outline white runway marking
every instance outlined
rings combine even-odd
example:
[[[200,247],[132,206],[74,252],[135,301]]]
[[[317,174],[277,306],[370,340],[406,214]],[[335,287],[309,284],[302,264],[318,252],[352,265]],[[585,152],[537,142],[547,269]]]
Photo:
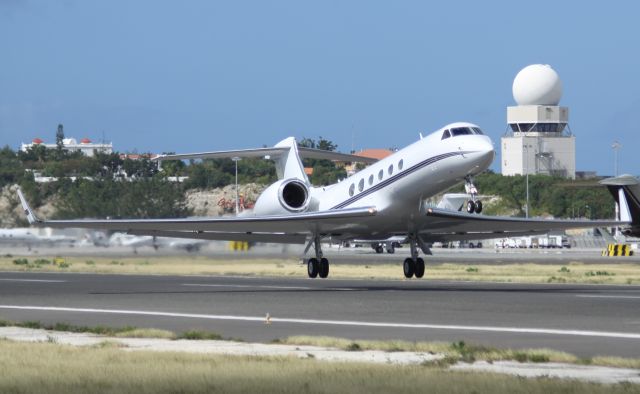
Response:
[[[640,299],[640,296],[635,296],[615,295],[576,295],[576,297],[585,298],[598,298],[617,299]]]
[[[271,317],[271,323],[291,323],[315,325],[328,325],[399,328],[455,330],[511,333],[580,336],[631,339],[640,339],[640,333],[631,333],[564,329],[535,328],[513,327],[448,325],[410,323],[373,322],[308,319],[284,318]],[[27,310],[36,310],[45,311],[114,314],[188,318],[203,319],[265,322],[265,316],[250,316],[216,315],[133,310],[107,309],[41,306],[0,305],[0,309]]]
[[[0,281],[21,282],[31,282],[52,283],[59,283],[68,282],[65,280],[54,280],[34,279],[30,279],[4,278],[0,278]]]
[[[267,289],[290,290],[319,290],[342,291],[353,291],[356,289],[346,288],[318,288],[298,286],[286,286],[264,285],[243,285],[221,284],[205,284],[187,283],[183,283],[182,286],[205,287],[213,287],[236,288],[258,288]]]
[[[272,289],[295,290],[311,290],[314,289],[310,287],[292,286],[281,286],[259,285],[241,285],[219,284],[201,284],[185,283],[181,286],[205,287],[216,287],[239,288],[259,288]]]

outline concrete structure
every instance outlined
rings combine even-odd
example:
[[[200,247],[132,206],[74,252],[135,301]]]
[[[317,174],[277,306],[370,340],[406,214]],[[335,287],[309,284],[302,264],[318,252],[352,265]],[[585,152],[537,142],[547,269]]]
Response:
[[[71,152],[78,151],[82,152],[86,156],[92,157],[95,151],[108,154],[113,152],[113,143],[93,143],[89,138],[84,138],[78,143],[75,138],[65,138],[63,141],[63,149]],[[44,146],[48,149],[56,149],[57,145],[54,143],[44,143],[44,141],[39,138],[35,138],[31,143],[22,143],[20,149],[20,150],[25,152],[33,146],[38,145]]]
[[[568,130],[569,109],[558,105],[562,95],[562,84],[557,73],[548,65],[537,64],[526,67],[518,73],[513,83],[513,96],[518,105],[507,107],[507,122],[510,130],[501,139],[502,175],[546,174],[575,179],[575,137]]]

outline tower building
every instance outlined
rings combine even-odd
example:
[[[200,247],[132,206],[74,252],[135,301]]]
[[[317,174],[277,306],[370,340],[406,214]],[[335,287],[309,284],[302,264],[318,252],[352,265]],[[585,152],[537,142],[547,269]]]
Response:
[[[515,77],[512,89],[517,106],[507,106],[507,116],[508,130],[501,139],[501,163],[503,175],[545,174],[575,179],[575,138],[568,127],[569,109],[558,105],[562,95],[562,83],[557,73],[548,65],[534,64],[524,68]]]

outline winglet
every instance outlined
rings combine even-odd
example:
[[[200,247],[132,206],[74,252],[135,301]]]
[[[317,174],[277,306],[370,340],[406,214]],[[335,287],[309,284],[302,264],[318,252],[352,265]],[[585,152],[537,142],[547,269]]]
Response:
[[[626,197],[624,190],[621,186],[619,189],[619,200],[618,200],[620,212],[620,221],[623,222],[632,222],[632,218],[629,206]]]
[[[20,188],[18,188],[17,191],[18,196],[25,214],[26,214],[28,220],[31,225],[42,222],[41,221],[41,220],[37,218],[37,217],[29,205],[24,196]]]

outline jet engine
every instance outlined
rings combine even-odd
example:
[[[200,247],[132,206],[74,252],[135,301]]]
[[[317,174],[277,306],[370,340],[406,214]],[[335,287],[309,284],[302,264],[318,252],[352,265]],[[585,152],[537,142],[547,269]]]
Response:
[[[281,180],[269,186],[258,198],[254,207],[253,213],[257,215],[272,215],[303,212],[308,209],[310,200],[310,192],[306,183],[301,180],[294,178]]]

